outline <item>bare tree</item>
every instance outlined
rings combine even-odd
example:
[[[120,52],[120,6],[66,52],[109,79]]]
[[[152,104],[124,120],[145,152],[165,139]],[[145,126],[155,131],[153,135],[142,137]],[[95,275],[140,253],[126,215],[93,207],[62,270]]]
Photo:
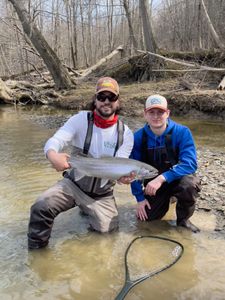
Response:
[[[61,68],[59,62],[55,59],[55,68],[48,67],[52,60],[42,58],[46,51],[40,52],[40,48],[45,48],[44,44],[40,47],[41,39],[33,37],[32,43],[41,55],[35,54],[34,47],[29,45],[25,34],[15,32],[18,28],[16,13],[11,3],[20,8],[26,4],[27,12],[22,11],[27,19],[22,27],[31,27],[26,32],[30,39],[34,34],[35,25],[61,62],[72,68],[83,68],[94,65],[102,58],[106,56],[121,44],[131,55],[136,48],[155,52],[159,48],[172,51],[193,51],[198,49],[207,50],[215,48],[224,49],[225,23],[225,0],[212,1],[208,0],[166,0],[162,1],[144,0],[50,0],[25,0],[21,1],[9,0],[1,0],[0,7],[1,11],[0,30],[0,44],[5,57],[1,59],[0,71],[4,74],[18,72],[29,69],[34,65],[42,67],[43,60],[52,74],[57,67]],[[63,81],[57,74],[54,79],[59,81],[59,86],[64,85]],[[4,58],[7,62],[9,68],[5,65]],[[51,56],[51,52],[47,51],[47,55]]]
[[[210,18],[206,7],[205,4],[204,0],[201,0],[201,2],[205,15],[207,22],[209,28],[213,38],[216,44],[220,49],[224,49],[224,45],[220,38],[219,37],[214,27]]]
[[[144,37],[146,49],[148,51],[153,52],[155,53],[157,48],[156,43],[154,39],[152,27],[149,15],[150,13],[149,4],[147,0],[139,0],[140,9],[142,18],[143,27]]]
[[[20,20],[24,31],[29,38],[36,49],[42,58],[52,76],[55,83],[57,89],[65,89],[72,88],[73,84],[66,68],[64,67],[56,54],[49,45],[43,36],[34,23],[31,19],[27,11],[23,6],[21,2],[14,0],[9,0],[15,9]]]
[[[135,39],[134,29],[133,29],[131,17],[129,9],[128,2],[127,0],[123,0],[123,4],[126,16],[128,23],[130,38],[132,42],[134,49],[137,49],[138,48],[138,44],[136,38]]]
[[[0,58],[1,58],[0,60],[3,67],[3,69],[6,73],[6,70],[8,74],[12,74],[12,71],[11,71],[6,58],[5,55],[5,50],[4,52],[3,47],[4,46],[0,45]]]
[[[59,35],[60,29],[59,31],[60,26],[59,9],[59,0],[53,0],[52,3],[52,31],[53,47],[53,51],[58,55],[59,55],[60,41],[59,42],[60,36]]]
[[[83,50],[83,54],[85,62],[85,66],[87,67],[89,66],[89,62],[88,60],[86,44],[85,39],[85,27],[84,20],[83,5],[81,0],[80,0],[79,5],[80,5],[80,9],[81,25],[82,41]]]
[[[201,37],[202,29],[201,14],[202,16],[201,9],[201,1],[196,5],[198,5],[197,14],[197,47],[200,49],[202,49],[202,39]]]
[[[114,10],[113,4],[113,0],[106,0],[107,19],[108,41],[108,53],[110,53],[112,51],[113,47],[113,8]]]

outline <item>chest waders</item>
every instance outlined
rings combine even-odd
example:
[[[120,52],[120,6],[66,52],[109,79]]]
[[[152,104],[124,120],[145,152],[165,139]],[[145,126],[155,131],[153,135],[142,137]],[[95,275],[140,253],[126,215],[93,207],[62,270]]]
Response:
[[[75,182],[74,169],[63,172],[64,177],[69,179],[71,182],[63,180],[59,181],[52,187],[45,191],[31,207],[31,212],[28,233],[28,245],[29,249],[37,249],[47,246],[51,233],[54,220],[57,215],[78,205],[82,209],[83,207],[89,216],[89,222],[93,229],[100,232],[108,232],[118,227],[118,213],[113,194],[113,189],[114,181],[110,181],[103,187],[100,186],[101,179],[94,178],[86,176]],[[88,154],[92,136],[93,126],[93,114],[88,112],[88,127],[83,149],[84,154]],[[114,153],[114,156],[117,150],[123,142],[124,124],[119,120],[117,124],[118,138]],[[72,153],[76,154],[81,151],[79,150],[75,146]],[[100,199],[102,201],[95,201]]]
[[[198,232],[198,228],[192,224],[188,219],[192,216],[195,208],[195,204],[197,195],[200,190],[200,185],[199,178],[192,174],[183,176],[183,177],[170,183],[165,182],[157,191],[156,195],[154,196],[145,195],[145,198],[149,201],[151,208],[146,207],[146,212],[148,217],[148,221],[160,219],[165,215],[169,208],[170,198],[171,196],[175,196],[177,200],[176,209],[177,225],[183,226],[189,228],[194,232]],[[143,130],[142,143],[142,158],[143,162],[149,163],[158,169],[160,175],[178,163],[178,149],[173,148],[172,141],[172,128],[165,137],[165,145],[157,147],[153,149],[148,149],[147,140],[148,140],[147,133]],[[151,180],[144,181],[144,187]]]
[[[165,137],[165,144],[166,145],[148,149],[148,138],[147,134],[144,129],[143,132],[142,138],[141,155],[141,161],[151,165],[156,168],[159,172],[159,174],[161,174],[166,171],[168,170],[174,165],[178,163],[178,153],[177,149],[174,149],[172,145],[172,133],[173,129],[171,129]],[[150,180],[145,180],[144,185],[145,187]]]
[[[113,189],[114,184],[115,186],[115,182],[111,180],[108,181],[105,186],[101,187],[101,178],[86,176],[77,181],[76,182],[76,178],[74,170],[73,169],[68,172],[64,172],[63,176],[68,178],[72,181],[84,192],[88,195],[92,197],[105,196],[112,195]],[[86,135],[83,148],[83,154],[88,155],[92,137],[94,121],[93,114],[92,112],[88,112],[87,116],[88,126]],[[124,125],[122,121],[118,119],[117,124],[117,130],[118,134],[116,146],[115,147],[113,157],[116,153],[119,148],[122,144],[123,143]]]

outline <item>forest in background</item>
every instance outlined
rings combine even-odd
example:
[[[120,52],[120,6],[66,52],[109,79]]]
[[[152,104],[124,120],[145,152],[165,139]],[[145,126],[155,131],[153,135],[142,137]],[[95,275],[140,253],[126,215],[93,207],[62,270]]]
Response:
[[[39,81],[39,87],[53,87],[59,90],[75,88],[79,80],[89,76],[94,71],[108,61],[112,61],[111,65],[98,74],[107,75],[110,67],[119,65],[118,71],[111,74],[116,78],[125,72],[124,78],[139,81],[150,80],[166,74],[174,76],[174,72],[181,77],[192,80],[183,80],[183,86],[190,91],[197,86],[193,84],[193,78],[200,76],[201,83],[208,75],[216,75],[216,79],[219,89],[224,89],[225,83],[224,75],[225,47],[225,0],[150,0],[21,0],[1,0],[0,5],[0,77],[5,81],[6,85],[0,79],[0,98],[4,100],[11,100],[15,98],[15,93],[11,90],[19,86],[6,80],[24,78],[30,83],[20,82],[20,90],[34,89],[31,83]],[[30,98],[34,100],[35,91],[30,91]],[[27,99],[27,94],[18,97]],[[26,78],[21,76],[27,74]]]
[[[110,53],[121,44],[126,51],[126,55],[131,55],[135,53],[135,48],[142,50],[146,49],[144,38],[143,22],[144,16],[140,7],[143,2],[148,11],[153,31],[155,48],[173,51],[198,52],[200,50],[211,50],[223,47],[225,40],[225,0],[203,0],[216,33],[219,38],[219,42],[215,41],[208,23],[201,0],[168,0],[160,1],[154,0],[150,1],[124,0],[22,0],[18,2],[26,8],[31,23],[36,25],[48,43],[63,63],[72,68],[77,69],[86,68],[94,64],[103,57]],[[43,67],[43,62],[30,43],[22,28],[17,13],[9,0],[1,0],[0,15],[0,76],[7,76],[28,70],[34,67],[39,68]]]

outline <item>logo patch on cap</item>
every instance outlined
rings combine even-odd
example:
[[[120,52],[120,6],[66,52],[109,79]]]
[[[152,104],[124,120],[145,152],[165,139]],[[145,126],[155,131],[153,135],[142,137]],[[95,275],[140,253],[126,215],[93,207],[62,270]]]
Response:
[[[146,111],[151,109],[153,108],[157,108],[161,109],[165,111],[167,110],[167,102],[166,98],[160,95],[151,95],[153,96],[149,96],[146,101],[145,108]]]
[[[150,105],[158,104],[162,104],[162,103],[161,99],[157,98],[152,98],[150,103],[152,104]]]
[[[109,87],[114,88],[114,86],[111,82],[107,81],[103,81],[101,85],[101,89],[103,87]]]
[[[108,91],[114,93],[115,95],[119,95],[119,86],[116,80],[110,77],[103,77],[98,80],[96,87],[96,92],[99,93],[103,91]]]

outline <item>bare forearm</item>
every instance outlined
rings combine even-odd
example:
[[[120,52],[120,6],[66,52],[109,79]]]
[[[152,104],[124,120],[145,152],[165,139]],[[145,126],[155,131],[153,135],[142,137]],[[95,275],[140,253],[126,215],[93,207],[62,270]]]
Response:
[[[66,153],[57,153],[55,150],[49,149],[46,154],[47,159],[49,160],[53,167],[54,168],[58,171],[64,171],[66,169],[70,168],[70,166],[68,162],[68,158],[71,157]]]

